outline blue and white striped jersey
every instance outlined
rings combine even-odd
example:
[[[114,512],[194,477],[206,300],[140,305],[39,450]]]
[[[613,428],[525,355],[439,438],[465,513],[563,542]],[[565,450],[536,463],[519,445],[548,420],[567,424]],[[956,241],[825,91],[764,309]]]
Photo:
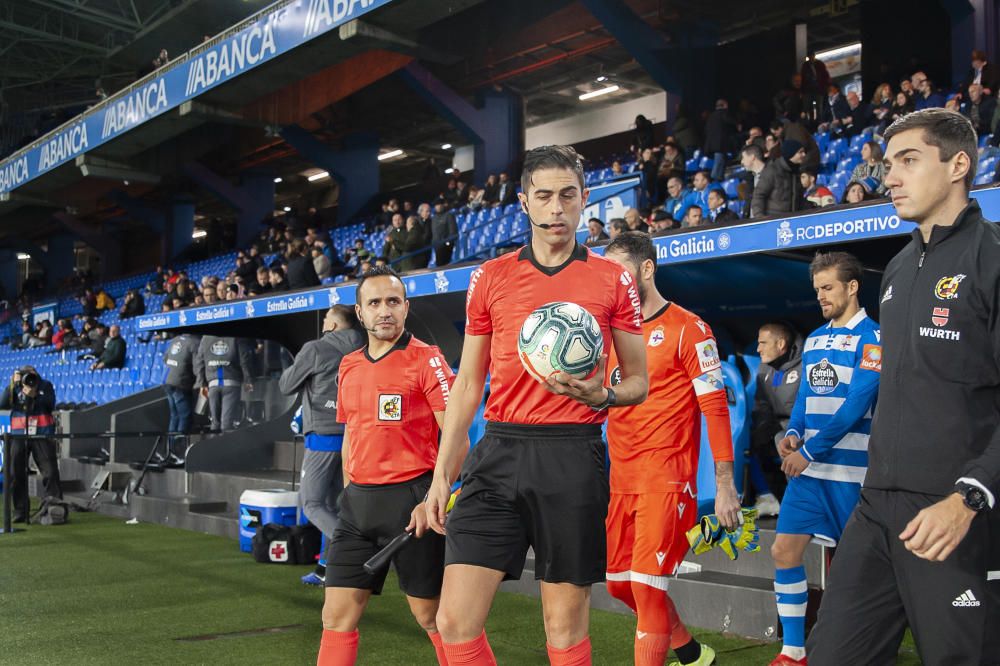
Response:
[[[868,463],[868,442],[880,377],[882,351],[879,325],[862,309],[843,327],[833,327],[833,321],[814,331],[805,342],[802,361],[803,374],[787,433],[799,436],[805,441],[800,450],[810,464],[802,474],[824,480],[855,483],[863,483]]]

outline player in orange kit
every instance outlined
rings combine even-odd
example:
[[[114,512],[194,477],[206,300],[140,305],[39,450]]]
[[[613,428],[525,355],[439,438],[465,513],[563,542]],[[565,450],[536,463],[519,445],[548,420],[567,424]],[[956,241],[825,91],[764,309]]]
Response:
[[[700,415],[704,413],[715,464],[717,491],[715,509],[722,525],[730,529],[739,525],[741,510],[733,479],[733,449],[727,402],[717,344],[709,327],[694,314],[664,299],[655,287],[656,251],[649,234],[631,232],[620,235],[606,247],[605,256],[625,266],[639,287],[650,389],[646,402],[610,411],[607,430],[611,467],[610,481],[611,497],[607,520],[608,552],[607,586],[610,593],[636,611],[635,664],[639,666],[662,666],[669,650],[673,649],[681,664],[713,665],[715,650],[694,640],[681,621],[666,589],[689,547],[684,534],[697,523],[696,481],[700,443]],[[617,360],[613,353],[609,362],[611,386],[617,381]]]

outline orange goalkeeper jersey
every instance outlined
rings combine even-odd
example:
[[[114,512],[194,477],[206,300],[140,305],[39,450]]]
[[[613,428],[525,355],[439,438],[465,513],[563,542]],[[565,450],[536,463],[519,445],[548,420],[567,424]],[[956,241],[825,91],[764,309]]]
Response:
[[[649,385],[648,397],[642,404],[609,409],[607,433],[611,463],[610,485],[612,493],[679,492],[689,483],[694,493],[700,446],[700,414],[705,413],[711,449],[716,462],[734,460],[728,408],[718,347],[710,328],[694,314],[673,303],[668,303],[662,310],[643,322],[643,336],[646,344]],[[611,386],[621,381],[616,354],[612,352],[608,365]]]

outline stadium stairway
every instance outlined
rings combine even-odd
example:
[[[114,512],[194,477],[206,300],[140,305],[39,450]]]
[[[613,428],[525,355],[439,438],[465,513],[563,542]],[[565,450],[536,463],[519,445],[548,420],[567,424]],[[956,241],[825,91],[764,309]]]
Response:
[[[760,551],[756,553],[741,553],[737,561],[731,561],[718,548],[698,556],[691,556],[681,564],[678,574],[669,581],[669,592],[684,622],[689,626],[729,633],[752,639],[771,641],[781,638],[773,588],[774,565],[769,552],[775,536],[775,519],[764,519],[760,531]],[[824,581],[824,548],[814,543],[809,545],[805,555],[805,564],[810,591],[807,613],[807,627],[814,623]],[[534,576],[534,553],[529,551],[521,579],[502,583],[502,590],[539,597],[539,585]],[[632,612],[626,605],[611,596],[604,583],[593,585],[591,603],[593,608],[628,614]]]

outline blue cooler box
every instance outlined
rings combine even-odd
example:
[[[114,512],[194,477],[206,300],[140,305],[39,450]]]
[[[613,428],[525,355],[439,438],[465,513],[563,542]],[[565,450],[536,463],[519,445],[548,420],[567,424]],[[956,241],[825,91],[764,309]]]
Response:
[[[270,523],[275,523],[288,526],[295,526],[297,521],[298,505],[298,492],[278,489],[264,489],[262,490],[247,490],[242,493],[240,498],[239,517],[240,528],[239,537],[239,545],[242,552],[250,553],[252,549],[252,539],[256,532],[258,527]]]

